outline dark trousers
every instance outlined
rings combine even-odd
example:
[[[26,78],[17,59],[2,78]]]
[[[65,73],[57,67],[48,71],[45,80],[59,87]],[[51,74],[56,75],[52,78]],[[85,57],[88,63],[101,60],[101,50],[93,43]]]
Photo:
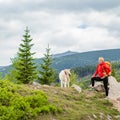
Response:
[[[94,87],[95,81],[103,81],[104,86],[106,95],[107,97],[108,95],[109,90],[108,85],[108,77],[103,78],[103,79],[99,77],[92,77],[91,79],[92,87]]]

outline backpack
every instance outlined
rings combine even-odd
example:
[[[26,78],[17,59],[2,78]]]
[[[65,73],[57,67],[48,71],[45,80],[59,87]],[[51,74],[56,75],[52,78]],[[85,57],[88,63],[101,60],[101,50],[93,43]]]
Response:
[[[105,64],[111,69],[111,63],[109,61],[105,61]],[[108,76],[111,75],[111,71],[108,73]]]
[[[111,68],[111,63],[109,61],[105,61],[105,64],[109,67]]]

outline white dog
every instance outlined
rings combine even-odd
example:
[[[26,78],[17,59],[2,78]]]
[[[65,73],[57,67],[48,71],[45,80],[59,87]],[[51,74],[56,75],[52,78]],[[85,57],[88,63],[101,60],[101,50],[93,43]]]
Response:
[[[61,85],[61,87],[69,87],[70,80],[70,76],[71,74],[70,69],[64,69],[66,70],[62,70],[59,74],[59,77]]]

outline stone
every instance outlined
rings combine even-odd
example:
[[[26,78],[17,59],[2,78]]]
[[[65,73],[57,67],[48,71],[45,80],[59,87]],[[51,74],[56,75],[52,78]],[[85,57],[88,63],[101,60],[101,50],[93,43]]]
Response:
[[[116,107],[119,112],[120,110],[120,83],[112,76],[110,76],[108,81],[109,83],[109,96],[108,94],[109,101],[113,103],[114,107]]]
[[[97,118],[97,117],[94,113],[93,116],[96,120]]]
[[[46,87],[50,87],[51,86],[45,84],[42,86]]]
[[[70,87],[72,87],[77,91],[79,92],[77,93],[81,93],[82,92],[82,88],[79,86],[75,84],[74,84]]]
[[[120,101],[120,96],[116,99],[119,101]]]
[[[31,83],[35,86],[39,86],[41,85],[37,82],[36,82]]]
[[[104,86],[102,82],[95,82],[94,89],[99,92],[104,91]]]
[[[109,115],[107,115],[107,120],[112,120],[112,117]]]
[[[109,80],[109,89],[110,87],[109,92],[109,96],[107,96],[111,99],[119,100],[120,98],[120,83],[118,82],[117,81],[114,77],[110,76],[108,82]]]

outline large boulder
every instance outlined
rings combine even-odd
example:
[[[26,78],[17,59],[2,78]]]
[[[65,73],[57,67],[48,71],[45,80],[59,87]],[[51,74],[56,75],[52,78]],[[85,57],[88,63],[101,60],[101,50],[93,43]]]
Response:
[[[118,110],[119,112],[120,110],[120,84],[114,77],[110,76],[109,79],[109,86],[110,90],[109,88],[109,93],[108,97],[109,99]]]
[[[109,98],[112,99],[120,99],[120,84],[114,77],[110,76],[109,79],[109,89],[110,87],[109,92]]]
[[[79,86],[75,84],[74,84],[70,87],[72,87],[77,91],[79,92],[77,93],[81,93],[82,92],[82,88]]]

